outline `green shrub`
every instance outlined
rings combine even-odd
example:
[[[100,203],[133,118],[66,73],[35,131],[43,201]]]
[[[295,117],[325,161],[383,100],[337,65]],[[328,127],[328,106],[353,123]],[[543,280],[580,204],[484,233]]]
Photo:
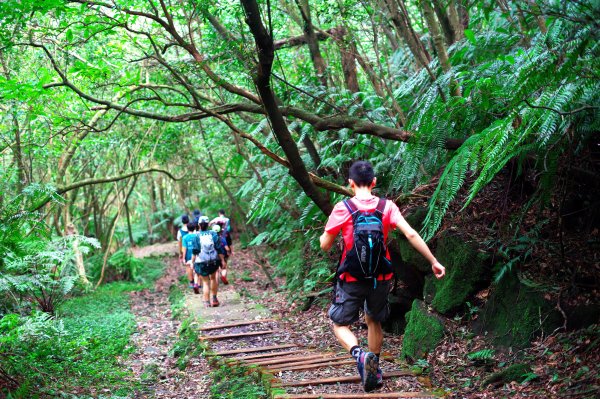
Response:
[[[247,367],[231,367],[223,365],[211,373],[212,382],[211,387],[211,399],[235,399],[239,398],[252,399],[265,399],[269,397],[267,388],[260,382],[261,378],[259,372]]]
[[[68,300],[57,309],[57,317],[53,318],[46,314],[34,312],[30,316],[6,315],[0,321],[0,370],[14,377],[19,382],[19,388],[11,394],[16,398],[28,398],[34,393],[29,389],[35,387],[35,392],[49,394],[55,390],[68,392],[78,388],[92,386],[97,389],[108,388],[113,393],[128,393],[131,389],[131,382],[127,380],[130,372],[120,368],[120,359],[135,350],[130,344],[130,336],[135,330],[135,317],[130,313],[127,291],[128,285],[116,283],[102,286],[96,291],[86,295]]]

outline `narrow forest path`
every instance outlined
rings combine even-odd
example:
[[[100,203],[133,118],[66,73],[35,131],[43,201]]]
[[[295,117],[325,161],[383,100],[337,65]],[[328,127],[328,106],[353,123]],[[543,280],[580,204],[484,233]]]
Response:
[[[153,290],[147,290],[131,293],[131,308],[136,318],[137,324],[137,331],[132,337],[137,350],[128,360],[128,365],[134,373],[136,379],[142,382],[143,389],[135,394],[135,398],[146,399],[171,398],[183,399],[185,398],[208,399],[208,375],[210,368],[205,358],[201,357],[192,358],[183,372],[177,365],[177,360],[170,353],[178,339],[178,331],[182,322],[173,317],[169,301],[170,287],[175,284],[180,284],[178,279],[182,271],[178,264],[176,242],[172,242],[133,249],[134,255],[140,258],[148,256],[165,256],[164,261],[166,265],[165,272],[161,278],[157,280]]]
[[[390,353],[384,344],[384,359],[381,363],[385,379],[383,386],[374,392],[365,395],[358,379],[355,363],[334,340],[322,311],[317,309],[307,312],[294,311],[286,294],[266,288],[251,252],[237,251],[230,265],[231,284],[219,288],[220,308],[203,308],[200,295],[186,293],[184,302],[189,315],[201,324],[199,340],[209,345],[208,357],[227,367],[250,366],[255,367],[272,388],[273,399],[352,398],[433,398],[428,380],[418,378],[395,363],[396,353]],[[144,375],[155,370],[159,378],[149,383],[139,398],[209,398],[209,365],[205,358],[193,358],[184,373],[178,369],[169,351],[177,337],[178,321],[172,320],[168,299],[169,287],[173,284],[182,284],[177,280],[181,271],[177,266],[175,245],[162,244],[136,250],[136,256],[173,254],[172,259],[166,258],[167,268],[165,274],[157,283],[154,291],[145,291],[132,295],[132,309],[138,319],[138,333],[135,338],[138,350],[132,359],[132,368],[137,376],[144,381]],[[358,335],[367,335],[363,328]],[[393,341],[388,345],[395,347],[397,343]]]

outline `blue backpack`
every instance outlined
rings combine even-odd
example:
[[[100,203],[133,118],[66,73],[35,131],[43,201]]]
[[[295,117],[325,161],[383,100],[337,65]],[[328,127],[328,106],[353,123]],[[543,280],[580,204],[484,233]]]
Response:
[[[381,274],[385,274],[392,273],[392,269],[389,261],[386,257],[386,247],[384,238],[383,219],[383,213],[387,200],[380,197],[375,211],[359,211],[350,199],[342,201],[352,216],[353,230],[353,247],[346,250],[346,256],[343,263],[340,268],[339,273],[346,272],[360,281],[364,281],[373,280],[373,286],[376,287],[377,283],[376,278]]]

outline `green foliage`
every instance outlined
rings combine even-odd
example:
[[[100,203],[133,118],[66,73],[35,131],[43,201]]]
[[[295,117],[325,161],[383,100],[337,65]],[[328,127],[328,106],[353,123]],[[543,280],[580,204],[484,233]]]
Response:
[[[500,256],[504,261],[497,266],[497,270],[493,281],[497,284],[504,278],[510,275],[516,271],[515,265],[520,266],[530,259],[535,248],[539,241],[539,237],[543,227],[550,221],[543,220],[539,222],[528,231],[524,233],[518,230],[509,242],[498,245],[498,252]]]
[[[465,242],[463,238],[449,233],[444,233],[437,242],[436,255],[442,264],[446,266],[446,276],[440,280],[436,279],[431,275],[426,283],[433,286],[425,291],[434,291],[431,306],[437,311],[444,314],[452,314],[458,310],[465,307],[467,300],[473,295],[484,285],[489,282],[489,257],[473,246],[477,243]]]
[[[562,318],[553,304],[545,300],[541,291],[522,284],[514,274],[509,277],[502,279],[499,283],[493,286],[493,290],[481,313],[480,318],[479,332],[486,332],[497,345],[516,347],[523,347],[528,346],[532,338],[542,333],[548,334],[562,324]]]
[[[76,387],[93,387],[97,389],[109,388],[113,394],[126,394],[134,388],[128,380],[129,372],[122,369],[120,359],[133,351],[130,345],[130,336],[135,330],[135,320],[129,309],[128,293],[121,284],[109,284],[90,294],[66,301],[56,312],[60,317],[52,318],[47,314],[34,312],[29,316],[5,315],[0,321],[0,370],[14,377],[20,384],[21,389],[14,393],[15,397],[31,397],[35,394],[48,394],[54,391],[71,391]]]
[[[478,351],[467,354],[467,358],[470,360],[475,361],[488,361],[493,359],[495,351],[492,349],[483,349]]]
[[[191,359],[203,355],[208,348],[206,344],[198,342],[199,326],[197,322],[192,318],[185,318],[181,324],[178,333],[178,338],[170,350],[170,355],[177,358],[177,367],[181,370],[185,370],[190,360]]]
[[[211,399],[232,399],[236,398],[261,399],[265,399],[269,397],[269,393],[265,387],[260,381],[260,375],[259,371],[246,367],[232,367],[228,365],[222,365],[210,374],[212,381],[210,390],[211,394]]]
[[[122,248],[113,254],[108,260],[108,265],[113,268],[117,273],[122,275],[124,280],[128,280],[133,281],[139,280],[138,271],[142,264],[140,260],[136,258],[129,252],[127,248]]]
[[[402,349],[402,357],[416,360],[426,358],[428,353],[435,348],[444,336],[444,327],[441,321],[435,316],[429,313],[423,302],[418,300],[414,300],[412,306],[411,311],[406,314],[407,324],[403,340]]]

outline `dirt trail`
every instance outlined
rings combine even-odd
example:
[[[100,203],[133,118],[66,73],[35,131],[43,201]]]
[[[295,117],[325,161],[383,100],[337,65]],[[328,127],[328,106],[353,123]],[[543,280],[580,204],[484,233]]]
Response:
[[[176,242],[172,243],[161,244],[135,249],[134,253],[137,257],[173,255],[165,258],[166,267],[165,274],[157,281],[153,290],[146,290],[131,294],[131,308],[137,319],[137,331],[132,338],[137,350],[128,360],[128,365],[134,373],[137,380],[141,380],[144,386],[141,392],[136,392],[135,398],[149,399],[162,398],[192,398],[196,399],[209,398],[208,387],[208,375],[209,367],[205,359],[201,357],[191,359],[186,369],[182,371],[177,367],[175,358],[169,354],[178,337],[177,333],[180,326],[180,321],[173,319],[168,298],[170,285],[178,284],[178,278],[181,273],[181,269],[176,258]]]
[[[426,391],[430,386],[392,362],[395,354],[385,353],[388,357],[381,365],[389,377],[378,391],[366,396],[356,378],[356,366],[349,356],[336,345],[323,315],[296,312],[290,309],[289,298],[285,292],[277,292],[266,286],[264,277],[256,266],[251,251],[237,251],[230,264],[230,285],[219,287],[220,308],[206,308],[202,306],[201,296],[185,292],[185,308],[202,325],[201,338],[210,345],[211,350],[220,353],[231,361],[257,365],[262,374],[270,378],[274,387],[280,388],[274,398],[342,397],[346,398],[399,397],[433,397]],[[177,338],[179,322],[172,320],[168,299],[169,287],[174,284],[182,284],[177,281],[182,271],[176,258],[176,243],[154,245],[134,250],[137,257],[171,255],[166,258],[167,268],[164,276],[158,280],[154,290],[132,294],[132,310],[138,319],[138,332],[133,339],[138,349],[129,362],[137,378],[149,381],[144,389],[135,398],[209,398],[209,366],[205,358],[194,358],[184,372],[179,370],[169,352]]]

